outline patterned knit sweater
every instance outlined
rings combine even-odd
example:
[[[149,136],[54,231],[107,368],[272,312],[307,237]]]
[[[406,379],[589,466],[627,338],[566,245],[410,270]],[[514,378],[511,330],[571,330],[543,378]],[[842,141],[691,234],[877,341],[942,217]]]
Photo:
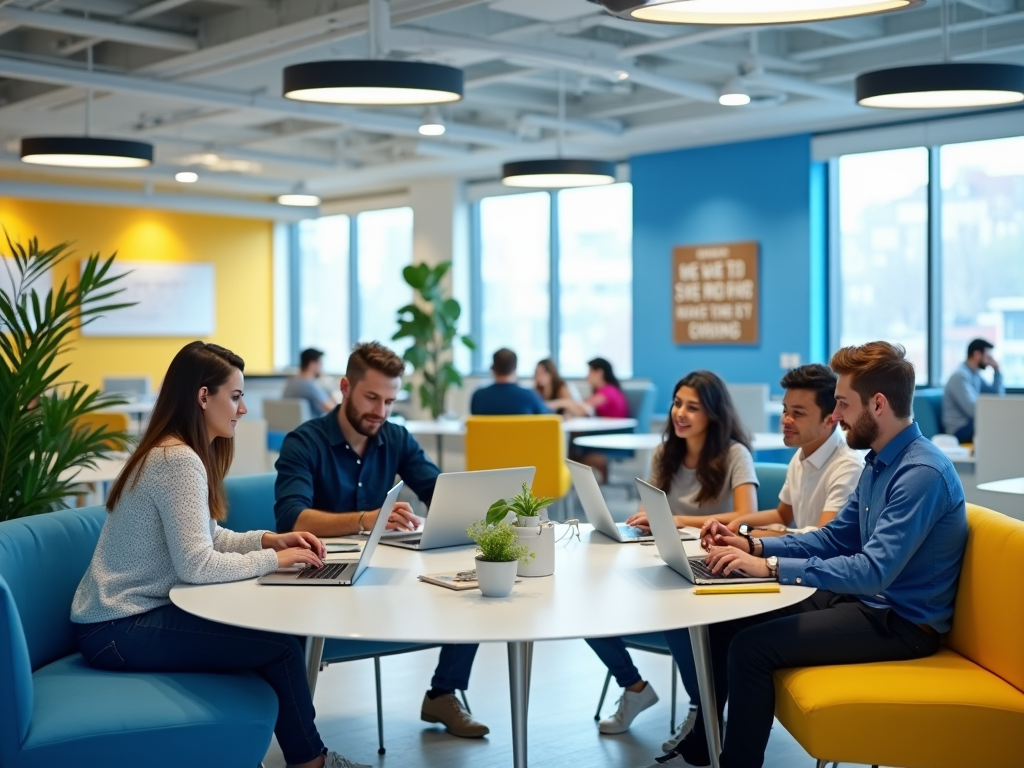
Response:
[[[169,604],[169,590],[178,583],[201,584],[240,580],[274,572],[278,562],[275,550],[260,548],[264,531],[237,533],[222,528],[210,517],[207,475],[201,459],[190,447],[180,444],[152,449],[137,474],[136,484],[127,483],[116,508],[107,516],[90,564],[74,596],[70,620],[76,623],[92,623],[132,616]]]

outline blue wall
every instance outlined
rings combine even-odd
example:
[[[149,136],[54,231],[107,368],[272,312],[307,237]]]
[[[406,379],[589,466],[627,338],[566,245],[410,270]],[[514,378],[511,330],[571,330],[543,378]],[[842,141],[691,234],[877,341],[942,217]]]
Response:
[[[660,413],[666,411],[673,384],[689,371],[704,367],[735,383],[767,382],[779,393],[780,353],[798,353],[802,363],[823,360],[825,348],[824,166],[812,164],[809,135],[638,156],[631,159],[634,213],[633,230],[633,296],[634,376],[652,379],[658,385]],[[756,345],[676,346],[672,338],[672,250],[673,246],[748,241],[760,242],[760,342]]]

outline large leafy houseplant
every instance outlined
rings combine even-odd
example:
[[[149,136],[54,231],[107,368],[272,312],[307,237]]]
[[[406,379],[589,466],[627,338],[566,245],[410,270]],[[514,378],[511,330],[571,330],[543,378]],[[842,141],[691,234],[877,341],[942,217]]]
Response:
[[[127,435],[83,423],[83,416],[123,400],[95,391],[82,382],[64,379],[69,366],[59,358],[70,349],[73,333],[99,316],[129,305],[116,303],[113,298],[123,290],[115,286],[122,276],[109,274],[115,256],[90,255],[82,265],[80,279],[72,286],[66,277],[60,285],[44,290],[41,279],[73,255],[68,242],[43,250],[34,237],[25,247],[6,238],[11,257],[0,260],[6,279],[0,289],[0,492],[0,520],[48,512],[66,506],[65,500],[73,493],[74,478],[60,479],[69,469],[94,466],[94,460],[127,445]]]
[[[438,418],[445,410],[445,399],[450,386],[462,386],[462,378],[453,363],[453,346],[457,340],[467,348],[474,349],[476,345],[469,336],[459,335],[457,326],[461,311],[460,302],[445,294],[443,279],[452,266],[450,260],[432,267],[424,263],[408,266],[403,271],[404,280],[416,293],[419,300],[398,309],[398,329],[391,340],[410,339],[412,343],[403,354],[404,358],[422,378],[418,388],[421,406],[429,410],[432,418]]]

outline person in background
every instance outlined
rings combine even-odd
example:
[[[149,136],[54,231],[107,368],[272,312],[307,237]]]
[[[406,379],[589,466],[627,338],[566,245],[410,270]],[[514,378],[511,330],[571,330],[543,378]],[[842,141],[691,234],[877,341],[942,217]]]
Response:
[[[967,358],[951,375],[944,388],[942,413],[943,429],[947,434],[952,434],[961,442],[972,442],[974,434],[975,405],[980,393],[1004,395],[1005,391],[1002,375],[998,364],[991,354],[993,344],[983,339],[975,339],[968,345]],[[992,384],[986,383],[978,371],[988,369],[989,365],[993,368],[994,374]]]
[[[148,425],[137,448],[114,483],[107,504],[108,514],[89,566],[75,594],[71,614],[82,656],[90,666],[109,671],[144,672],[233,672],[248,669],[265,679],[278,695],[279,708],[275,732],[286,762],[293,768],[367,768],[325,748],[316,728],[302,646],[297,637],[219,624],[187,613],[170,603],[169,590],[177,584],[209,584],[248,579],[301,563],[319,568],[326,551],[322,543],[309,533],[233,532],[219,526],[228,513],[222,482],[233,457],[235,425],[244,413],[242,359],[221,346],[195,341],[185,346],[171,361]]]
[[[774,672],[779,668],[853,664],[916,659],[934,655],[952,624],[955,595],[968,533],[964,489],[950,461],[913,423],[914,369],[901,346],[879,341],[838,350],[830,363],[838,376],[835,413],[853,450],[870,449],[856,490],[831,523],[817,531],[774,538],[744,539],[713,521],[702,544],[709,553],[706,561],[714,572],[728,574],[739,568],[751,575],[816,588],[814,594],[795,605],[748,618],[712,624],[709,628],[711,665],[719,716],[728,700],[729,714],[720,761],[721,768],[749,768],[762,765],[775,714]],[[711,764],[702,711],[691,731],[672,752],[661,757],[650,767],[706,766]]]
[[[344,401],[331,413],[308,421],[286,435],[276,465],[275,514],[278,531],[304,531],[327,537],[356,535],[371,529],[397,474],[424,504],[430,504],[439,470],[404,426],[387,421],[400,391],[405,362],[391,350],[375,341],[355,345],[339,387]],[[478,646],[474,644],[442,644],[439,661],[421,707],[421,721],[443,724],[451,734],[466,738],[481,738],[490,731],[487,726],[474,720],[455,695],[454,690],[466,690]],[[385,527],[390,530],[414,530],[422,524],[407,501],[397,501]]]
[[[491,369],[494,382],[476,390],[471,399],[470,412],[474,415],[535,415],[552,413],[536,392],[520,386],[517,382],[517,356],[515,352],[505,347],[494,352]]]
[[[724,382],[712,372],[696,371],[681,379],[676,386],[664,443],[655,450],[649,482],[666,492],[678,527],[700,526],[709,515],[734,510],[743,515],[756,511],[757,480],[748,443]],[[658,700],[650,684],[642,679],[622,639],[612,637],[586,640],[624,689],[617,712],[599,723],[601,733],[620,733],[626,731],[635,717]],[[693,703],[697,703],[699,695],[688,630],[665,632],[666,640],[679,668],[685,688]],[[694,711],[673,738],[662,746],[667,751],[672,749],[693,725]],[[647,514],[642,510],[627,520],[628,524],[649,530]]]
[[[552,358],[545,358],[537,364],[534,377],[535,390],[540,398],[547,403],[551,401],[569,399],[578,400],[578,395],[574,394],[573,389],[559,373],[557,366]]]
[[[592,394],[582,402],[569,398],[557,398],[549,402],[548,406],[568,417],[629,418],[628,403],[610,362],[603,358],[598,357],[589,361],[586,381],[590,385]],[[570,452],[575,459],[592,467],[598,472],[601,483],[608,483],[608,459],[605,453],[591,451],[584,452],[572,447]],[[572,436],[570,436],[570,446],[572,446]]]
[[[289,378],[282,394],[282,398],[306,399],[310,406],[310,415],[315,416],[331,412],[336,404],[331,395],[316,383],[322,372],[322,364],[323,352],[314,348],[309,348],[302,351],[300,355],[300,372],[296,375]]]

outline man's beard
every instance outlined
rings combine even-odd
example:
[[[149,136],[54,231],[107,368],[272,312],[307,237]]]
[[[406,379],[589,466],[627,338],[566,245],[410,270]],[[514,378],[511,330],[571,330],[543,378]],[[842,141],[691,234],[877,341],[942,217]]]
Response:
[[[871,444],[876,440],[879,434],[880,430],[876,421],[869,415],[867,411],[863,411],[852,425],[848,425],[848,429],[846,437],[849,447],[856,450],[863,450],[871,448]]]
[[[363,424],[364,415],[357,411],[351,399],[344,399],[343,405],[345,416],[351,427],[358,433],[366,437],[373,437],[377,435],[383,423],[373,426],[367,426]]]

